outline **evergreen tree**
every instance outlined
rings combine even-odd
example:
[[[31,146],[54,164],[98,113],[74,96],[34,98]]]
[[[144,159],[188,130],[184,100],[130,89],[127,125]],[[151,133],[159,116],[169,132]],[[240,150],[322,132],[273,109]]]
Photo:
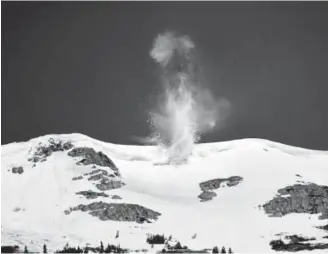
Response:
[[[88,253],[88,250],[87,245],[84,249],[84,253]]]
[[[102,240],[100,243],[100,253],[104,253],[104,248]]]
[[[24,251],[24,253],[29,253],[27,247],[28,246],[25,246]]]
[[[182,246],[180,242],[177,242],[176,246],[175,244],[175,249],[182,249]]]
[[[225,247],[222,247],[221,252],[222,253],[226,253],[226,251]]]
[[[47,253],[47,247],[44,243],[43,248],[43,253]]]
[[[229,248],[228,251],[228,253],[233,253],[231,248]]]
[[[219,253],[219,250],[217,246],[216,246],[212,249],[212,253]]]
[[[77,249],[78,253],[82,253],[84,252],[80,249],[79,245]]]
[[[110,253],[111,250],[110,245],[111,244],[108,244],[104,251],[104,253]]]

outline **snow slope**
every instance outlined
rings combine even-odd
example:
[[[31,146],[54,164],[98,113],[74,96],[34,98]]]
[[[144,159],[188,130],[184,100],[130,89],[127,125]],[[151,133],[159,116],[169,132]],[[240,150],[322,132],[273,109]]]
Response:
[[[119,243],[122,247],[134,249],[146,248],[153,251],[146,241],[146,233],[155,233],[172,235],[184,245],[194,249],[211,248],[216,245],[230,247],[236,252],[272,252],[268,243],[280,233],[296,234],[316,238],[328,243],[328,239],[322,239],[327,233],[315,227],[327,224],[327,220],[319,220],[318,215],[300,214],[290,214],[283,217],[269,217],[259,206],[270,200],[277,194],[277,190],[301,181],[323,185],[328,185],[328,152],[303,149],[261,139],[248,139],[196,145],[192,155],[186,164],[172,165],[165,163],[165,153],[156,147],[150,146],[117,145],[99,141],[80,134],[68,134],[66,135],[48,135],[25,142],[3,145],[1,151],[2,245],[16,244],[40,251],[43,244],[47,244],[49,251],[59,249],[66,243],[83,246],[87,243],[98,245],[100,240],[114,244]],[[121,201],[99,196],[96,200],[88,200],[74,193],[83,190],[97,190],[91,182],[84,180],[72,182],[72,178],[94,170],[90,166],[76,165],[76,161],[65,152],[55,152],[44,162],[34,164],[28,160],[39,142],[47,143],[49,138],[71,141],[75,147],[91,147],[106,154],[119,168],[125,187],[105,192],[110,195],[116,194],[122,197]],[[85,212],[77,211],[67,215],[63,212],[70,207],[100,201],[109,202],[138,204],[161,213],[158,220],[153,223],[139,224],[132,222],[101,221]],[[215,189],[217,196],[206,202],[201,202],[197,197],[201,191],[198,183],[216,178],[226,178],[232,176],[240,176],[244,179],[238,186]],[[13,174],[11,170],[13,166],[23,166],[24,174]],[[114,237],[119,229],[120,235],[118,239]],[[197,233],[196,239],[191,238]]]

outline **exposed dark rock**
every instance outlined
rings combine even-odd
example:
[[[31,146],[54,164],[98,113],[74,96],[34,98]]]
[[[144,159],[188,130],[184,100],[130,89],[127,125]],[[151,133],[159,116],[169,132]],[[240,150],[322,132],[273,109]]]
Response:
[[[102,190],[100,191],[105,191],[109,190],[116,189],[120,188],[125,185],[124,183],[119,180],[114,180],[102,179],[99,183],[95,185],[97,189]]]
[[[103,179],[114,178],[120,175],[116,172],[113,173],[115,174],[109,174],[108,171],[101,169],[97,169],[83,175],[86,176],[91,176],[87,179],[90,181],[97,181]]]
[[[94,199],[98,197],[108,197],[110,196],[103,192],[95,192],[91,190],[87,190],[89,191],[84,191],[76,192],[77,195],[81,195],[85,196],[88,199]]]
[[[115,164],[114,165],[113,161],[108,158],[108,156],[101,152],[96,152],[93,148],[85,147],[78,147],[80,148],[75,148],[68,152],[68,155],[72,157],[80,157],[84,158],[77,163],[77,165],[81,164],[86,165],[94,164],[99,166],[108,167],[117,172],[119,171]]]
[[[270,244],[272,249],[278,251],[287,251],[291,252],[304,251],[309,251],[317,249],[328,249],[328,244],[321,244],[323,243],[316,244],[306,243],[302,242],[292,241],[288,243],[285,243],[281,240],[274,240],[270,242]]]
[[[101,169],[96,169],[88,173],[83,174],[88,177],[88,181],[99,181],[95,185],[96,188],[102,191],[105,191],[120,188],[125,185],[119,178],[120,174],[117,168],[114,164],[107,156],[100,152],[97,153],[94,149],[85,147],[81,148],[75,148],[68,153],[69,156],[75,157],[79,156],[85,158],[80,161],[76,164],[85,164],[83,165],[95,164],[100,166],[104,166],[109,167],[114,171],[113,174],[109,174],[107,170]]]
[[[213,196],[214,197],[218,195],[214,192],[209,191],[206,191],[202,192],[199,196],[198,194],[198,198],[200,198],[202,202],[212,200]]]
[[[72,212],[70,210],[66,210],[63,212],[67,215],[68,215]]]
[[[113,199],[123,199],[121,197],[117,195],[114,195],[110,197]]]
[[[88,181],[96,181],[104,179],[106,179],[108,178],[103,176],[105,175],[101,174],[95,174],[97,175],[93,175],[88,178]]]
[[[303,242],[315,240],[315,238],[311,237],[313,238],[302,237],[304,236],[293,235],[289,235],[285,237],[287,239],[291,241],[292,242]]]
[[[199,184],[201,189],[203,192],[197,197],[201,199],[201,201],[206,201],[210,200],[217,195],[213,192],[211,191],[220,188],[222,183],[226,183],[228,187],[230,187],[238,185],[243,179],[242,177],[238,176],[231,176],[233,177],[226,178],[222,178],[214,179],[203,182],[202,182]]]
[[[72,180],[82,180],[84,178],[81,176],[77,176],[79,177],[73,177]]]
[[[220,188],[222,183],[226,183],[229,187],[238,185],[243,179],[242,177],[238,176],[231,176],[233,177],[226,178],[222,178],[214,179],[203,182],[200,183],[200,187],[202,191],[208,191]]]
[[[86,176],[89,175],[93,175],[99,173],[106,175],[108,175],[108,172],[105,170],[100,169],[96,169],[88,173],[83,174]]]
[[[13,167],[12,169],[12,173],[17,174],[15,173],[19,174],[22,174],[24,171],[23,167],[21,166],[17,167]]]
[[[151,220],[157,220],[161,214],[152,210],[136,204],[116,203],[93,202],[93,203],[86,205],[80,205],[71,209],[73,211],[80,210],[84,212],[88,211],[90,215],[97,217],[101,220],[106,221],[106,220],[121,221],[133,221],[138,223],[142,223],[146,222],[151,223]]]
[[[28,159],[30,161],[34,162],[34,163],[38,162],[42,162],[46,161],[46,158],[50,156],[53,152],[61,151],[65,151],[69,150],[74,147],[70,141],[63,143],[63,141],[59,140],[57,140],[57,141],[52,138],[51,138],[47,141],[50,142],[46,145],[42,145],[42,143],[39,143],[39,145],[36,149],[35,154],[34,152],[33,157]]]
[[[328,231],[328,224],[324,226],[318,226],[317,228]]]
[[[280,217],[290,213],[299,213],[320,214],[319,219],[328,219],[328,186],[320,186],[315,184],[311,184],[305,185],[297,184],[295,185],[286,187],[278,190],[279,195],[278,195],[271,200],[264,204],[263,207],[266,213],[273,217]]]
[[[16,207],[12,210],[15,212],[17,212],[21,211],[21,208],[20,207]]]

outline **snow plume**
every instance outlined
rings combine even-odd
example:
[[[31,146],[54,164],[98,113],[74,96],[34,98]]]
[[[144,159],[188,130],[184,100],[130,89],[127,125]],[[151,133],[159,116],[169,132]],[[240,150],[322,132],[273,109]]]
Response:
[[[216,100],[211,93],[202,80],[201,70],[196,57],[196,49],[195,45],[189,37],[184,35],[179,35],[169,32],[157,36],[150,54],[153,59],[160,65],[162,72],[162,80],[163,90],[158,100],[158,105],[150,114],[150,122],[152,129],[152,135],[151,140],[164,148],[167,153],[170,162],[174,163],[186,161],[192,152],[193,146],[200,139],[201,135],[221,125],[223,118],[221,113],[229,106],[229,102],[222,99]]]

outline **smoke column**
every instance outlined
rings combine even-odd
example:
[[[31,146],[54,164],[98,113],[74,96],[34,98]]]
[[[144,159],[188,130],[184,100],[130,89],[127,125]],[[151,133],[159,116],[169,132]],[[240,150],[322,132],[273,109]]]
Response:
[[[163,90],[158,100],[158,105],[150,114],[150,122],[152,130],[152,139],[160,146],[165,148],[170,163],[178,163],[186,161],[191,153],[195,143],[200,140],[201,135],[214,129],[220,126],[225,118],[226,112],[230,105],[228,101],[223,99],[215,99],[208,88],[206,87],[196,55],[196,49],[195,45],[187,35],[180,35],[170,32],[158,35],[154,42],[150,55],[159,65],[161,69],[161,80]]]

